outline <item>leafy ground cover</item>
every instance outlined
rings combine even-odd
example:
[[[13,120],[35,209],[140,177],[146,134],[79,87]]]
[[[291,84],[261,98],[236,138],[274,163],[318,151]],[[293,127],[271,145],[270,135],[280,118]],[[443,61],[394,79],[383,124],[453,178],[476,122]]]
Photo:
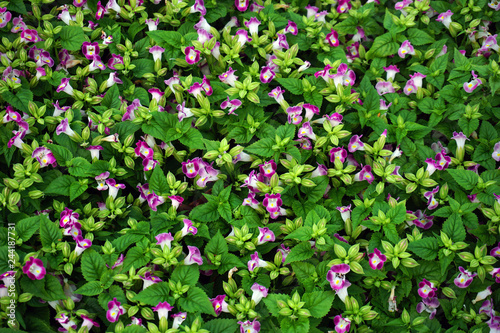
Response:
[[[500,332],[500,319],[495,310],[500,303],[499,227],[500,217],[500,110],[497,30],[500,19],[500,5],[497,0],[415,1],[269,1],[90,0],[14,0],[0,2],[0,120],[0,177],[0,281],[0,332],[197,332],[230,333],[283,332]]]

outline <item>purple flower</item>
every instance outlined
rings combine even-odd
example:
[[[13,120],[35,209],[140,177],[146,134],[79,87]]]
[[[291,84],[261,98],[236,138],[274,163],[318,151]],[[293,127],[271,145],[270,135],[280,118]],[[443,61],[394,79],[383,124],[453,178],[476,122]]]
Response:
[[[77,326],[75,322],[68,317],[66,313],[61,313],[60,316],[62,316],[55,319],[57,320],[62,327],[62,328],[57,329],[62,332],[67,332],[70,328],[76,330],[77,328]]]
[[[375,87],[377,91],[377,93],[381,96],[388,93],[394,93],[395,91],[394,87],[393,87],[391,82],[385,81],[379,81],[376,85]]]
[[[89,71],[91,72],[98,69],[101,70],[105,70],[106,68],[106,67],[102,61],[100,56],[99,55],[95,55],[93,58],[93,60],[90,64],[89,67]]]
[[[373,269],[377,269],[381,270],[382,269],[384,264],[387,259],[387,257],[383,254],[376,248],[375,248],[373,253],[368,254],[369,263],[371,268]]]
[[[148,27],[148,30],[151,31],[156,31],[159,24],[159,18],[155,18],[157,19],[147,19],[146,18],[145,23]]]
[[[253,41],[251,40],[253,39],[248,37],[248,33],[247,31],[243,29],[240,29],[236,32],[235,37],[236,37],[238,42],[241,46],[242,47],[248,42]]]
[[[225,72],[218,76],[219,80],[224,83],[225,83],[233,87],[235,86],[235,82],[237,81],[238,77],[233,74],[237,71],[229,67],[228,71]]]
[[[259,170],[262,176],[263,175],[265,177],[270,178],[276,173],[277,167],[276,162],[275,164],[274,160],[271,160],[269,161],[259,165]]]
[[[354,175],[354,181],[362,181],[366,180],[370,184],[373,182],[374,178],[372,171],[372,169],[370,165],[367,165],[363,167],[361,171]]]
[[[321,176],[325,176],[328,174],[328,170],[326,166],[318,163],[318,167],[311,173],[311,178],[313,178]]]
[[[275,72],[268,66],[264,66],[266,67],[263,67],[261,72],[260,75],[260,80],[261,82],[266,84],[270,82],[274,79],[275,75]]]
[[[249,5],[249,0],[235,0],[235,5],[238,10],[238,11],[243,12],[247,10]]]
[[[268,265],[267,262],[264,261],[259,258],[258,252],[255,252],[255,253],[251,255],[251,260],[249,260],[247,264],[249,272],[253,272],[256,268],[261,267],[265,267]]]
[[[400,72],[399,68],[395,65],[391,65],[387,67],[383,67],[383,68],[386,72],[386,80],[389,81],[393,82],[395,79],[395,75]]]
[[[415,53],[415,51],[409,40],[407,40],[403,42],[398,51],[399,58],[400,57],[404,59],[405,58],[407,54],[414,55]]]
[[[227,309],[228,304],[225,301],[225,299],[226,295],[219,295],[214,298],[215,299],[210,299],[211,302],[213,307],[217,317],[221,312],[229,312],[228,307]]]
[[[268,288],[265,287],[256,283],[254,283],[251,288],[252,292],[253,290],[252,299],[256,305],[262,300],[260,299],[267,297],[268,293]]]
[[[8,9],[6,8],[0,8],[0,28],[1,28],[5,27],[12,17],[12,14],[6,10]]]
[[[299,128],[298,133],[298,139],[306,137],[314,141],[315,139],[316,141],[316,136],[314,133],[309,121],[308,121],[304,123],[303,123],[301,127]]]
[[[429,281],[424,278],[422,282],[419,283],[419,287],[418,292],[419,296],[423,298],[434,297],[436,294],[437,288],[435,288],[433,283]]]
[[[31,42],[36,43],[34,42],[42,41],[38,34],[37,30],[33,29],[25,29],[21,32],[20,36],[21,38],[21,42]]]
[[[303,118],[302,117],[301,115],[303,107],[299,105],[298,106],[288,107],[286,110],[288,117],[288,123],[292,124],[297,125],[301,123]]]
[[[124,189],[126,186],[123,184],[121,184],[117,183],[115,179],[111,178],[106,180],[106,183],[109,187],[109,196],[116,198],[116,196],[118,192],[119,189]]]
[[[85,327],[87,328],[87,332],[91,332],[90,331],[93,326],[98,327],[100,327],[99,323],[88,317],[82,314],[81,316],[80,316],[83,321],[81,327]],[[80,0],[76,0],[74,1],[78,1]]]
[[[490,273],[495,280],[496,283],[500,283],[500,268],[494,268]]]
[[[478,77],[473,70],[471,73],[473,77],[472,81],[468,82],[464,82],[463,86],[464,90],[468,93],[472,93],[478,86],[482,84],[482,80],[478,78]]]
[[[351,205],[347,206],[337,207],[336,208],[340,213],[343,220],[345,223],[351,216]]]
[[[20,17],[17,17],[12,20],[13,26],[11,30],[12,33],[17,33],[21,32],[26,29],[27,29],[27,25],[23,22],[23,20],[22,16],[18,16]]]
[[[194,64],[200,61],[200,51],[194,49],[194,47],[186,47],[186,49],[184,51],[185,55],[185,59],[188,64]]]
[[[45,167],[51,163],[52,167],[56,167],[57,163],[55,158],[51,151],[47,148],[43,147],[39,147],[34,150],[32,154],[32,158],[36,158],[40,165],[40,167]]]
[[[275,241],[275,237],[274,233],[270,229],[266,227],[264,228],[258,227],[259,231],[257,245],[259,245],[263,244],[267,242],[273,242]]]
[[[90,152],[91,156],[91,160],[94,160],[94,158],[98,160],[99,160],[100,151],[103,150],[103,147],[98,145],[99,146],[88,146],[86,149]]]
[[[490,254],[492,256],[496,257],[500,257],[500,241],[497,246],[491,249]]]
[[[336,148],[332,148],[329,153],[331,162],[334,163],[335,160],[339,160],[341,163],[345,163],[344,162],[347,157],[347,151],[342,147],[334,147]]]
[[[251,192],[249,192],[248,196],[243,201],[242,205],[250,206],[251,208],[256,209],[259,207],[259,202],[255,197],[256,194]]]
[[[250,35],[257,34],[258,34],[258,30],[259,26],[261,23],[256,17],[251,17],[250,20],[244,23],[245,25],[249,30]]]
[[[500,161],[500,141],[494,145],[494,149],[492,154],[492,158],[496,161]]]
[[[108,302],[108,309],[106,313],[106,317],[108,321],[113,322],[119,321],[118,320],[120,315],[124,314],[126,310],[122,307],[120,302],[118,302],[116,296],[112,301]]]
[[[27,274],[28,277],[33,280],[39,280],[43,279],[46,274],[46,270],[41,260],[32,256],[31,256],[27,262],[25,264],[22,269],[23,269],[23,273]]]
[[[472,301],[473,304],[475,304],[480,301],[484,299],[492,294],[492,291],[491,286],[488,286],[485,290],[478,292],[475,299],[473,300]]]
[[[110,59],[108,61],[108,65],[109,69],[116,70],[118,69],[114,67],[117,64],[124,64],[123,58],[124,57],[120,55],[112,54]]]
[[[200,16],[205,16],[207,12],[203,0],[195,0],[195,2],[193,6],[191,6],[190,11],[190,13],[194,13],[198,12],[202,15]]]
[[[282,203],[281,194],[277,193],[278,194],[270,194],[266,193],[263,202],[263,204],[266,209],[269,213],[274,213],[278,211],[282,205]]]
[[[192,159],[194,160],[189,160],[186,162],[181,162],[182,166],[182,170],[186,177],[190,178],[194,178],[198,174],[198,170],[200,169],[198,160],[196,159]]]
[[[187,314],[186,312],[182,312],[175,314],[171,315],[172,318],[174,318],[172,325],[173,330],[174,329],[178,329],[181,324],[183,323],[186,318]]]
[[[303,107],[305,111],[305,120],[308,121],[312,119],[314,115],[318,115],[319,113],[319,109],[317,106],[307,103],[303,105]]]
[[[189,265],[196,264],[201,265],[203,264],[203,260],[201,256],[200,250],[197,247],[193,246],[188,246],[189,253],[185,259],[184,262],[185,265]]]
[[[234,113],[236,109],[240,107],[242,104],[242,103],[239,99],[229,100],[229,96],[228,96],[226,101],[222,102],[220,106],[222,108],[220,109],[226,110],[224,109],[229,108],[228,112],[228,116],[229,115],[233,114],[237,116],[238,115]]]
[[[162,250],[163,250],[166,245],[170,250],[171,248],[171,243],[174,239],[169,231],[169,233],[168,233],[164,233],[158,234],[155,238],[157,241],[156,245],[160,245]]]
[[[149,194],[148,194],[146,198],[148,203],[148,205],[153,211],[157,211],[157,207],[165,202],[165,198],[164,200],[163,196],[159,196],[153,192]]]
[[[162,280],[158,277],[150,275],[152,274],[148,271],[144,273],[144,276],[139,276],[143,281],[144,282],[143,286],[143,290],[156,283],[162,282]],[[155,310],[154,308],[153,310]]]
[[[278,251],[281,252],[282,256],[282,262],[283,264],[286,260],[286,258],[291,251],[290,248],[286,247],[282,244],[281,245],[279,249],[278,247]]]
[[[435,20],[438,22],[442,22],[445,26],[445,27],[449,29],[450,23],[452,22],[451,17],[453,14],[450,9],[444,13],[439,14],[437,19]]]
[[[156,307],[152,307],[153,310],[158,313],[159,318],[160,320],[163,318],[168,319],[168,313],[174,308],[169,303],[165,301],[166,302],[160,302]]]
[[[416,219],[410,222],[414,225],[425,230],[429,229],[433,224],[433,216],[428,216],[424,214],[421,210],[416,210],[418,211],[412,212],[410,210],[410,213],[416,216]]]
[[[77,134],[70,128],[68,118],[64,118],[61,122],[56,128],[56,134],[59,135],[63,133],[69,136],[69,137],[73,137]]]
[[[298,30],[297,25],[296,23],[292,21],[288,21],[288,23],[285,29],[284,33],[291,33],[292,35],[296,35],[298,34]]]
[[[77,256],[81,255],[84,251],[86,249],[92,246],[92,241],[88,239],[85,239],[80,235],[74,238],[74,239],[76,243],[75,252]]]
[[[259,333],[261,327],[260,322],[257,321],[257,319],[255,319],[251,322],[248,320],[244,322],[238,321],[238,324],[240,324],[240,333]]]
[[[120,254],[120,255],[115,262],[111,267],[111,269],[113,269],[117,267],[122,266],[125,258],[123,254]],[[110,267],[106,264],[106,265],[108,268]]]
[[[197,233],[197,228],[193,226],[193,225],[192,221],[188,219],[185,219],[183,220],[184,226],[181,231],[182,238],[183,237],[184,237],[188,234],[196,235]]]
[[[411,94],[412,93],[417,93],[418,87],[415,85],[413,80],[411,79],[407,81],[405,86],[403,90],[404,92],[407,96]]]
[[[433,189],[433,190],[425,192],[424,195],[424,197],[428,199],[428,209],[431,210],[432,210],[438,207],[439,203],[436,199],[435,200],[434,194],[438,193],[439,189],[439,186],[438,186]]]
[[[438,308],[440,304],[438,298],[436,297],[430,297],[426,298],[423,298],[422,302],[418,303],[416,309],[418,313],[422,313],[424,311],[430,313],[429,318],[431,320],[433,319],[437,311],[436,309]]]
[[[447,168],[451,162],[451,158],[450,157],[446,155],[446,151],[444,150],[443,149],[440,153],[436,154],[435,158],[436,162],[436,168],[439,170],[443,170]]]
[[[348,318],[344,318],[340,315],[338,315],[334,317],[334,319],[335,331],[338,333],[342,333],[349,332],[350,328],[351,322]]]
[[[85,57],[90,60],[91,60],[95,57],[94,56],[99,54],[100,50],[98,42],[92,42],[94,43],[87,42],[83,42],[82,47],[82,52]]]
[[[157,61],[161,61],[162,55],[165,50],[165,49],[157,45],[154,46],[149,48],[149,53],[151,53],[155,62]]]
[[[364,145],[364,143],[360,140],[362,136],[354,135],[353,135],[350,140],[348,147],[349,152],[353,153],[354,152],[358,150],[365,150]]]
[[[472,283],[473,279],[477,274],[478,273],[472,273],[460,266],[459,269],[460,273],[459,274],[454,280],[455,285],[460,288],[466,288]]]
[[[333,29],[331,29],[331,32],[326,35],[326,40],[331,47],[335,47],[339,46],[338,32]]]
[[[352,8],[352,3],[351,5],[350,0],[339,0],[338,5],[336,9],[339,14],[345,13]]]
[[[349,265],[345,264],[340,264],[336,265],[333,265],[330,269],[327,274],[327,281],[329,281],[332,289],[337,291],[343,288],[346,283],[345,276],[346,274],[350,272],[350,268]]]
[[[63,78],[62,80],[61,78],[61,83],[56,90],[56,92],[60,92],[63,91],[69,95],[73,96],[73,89],[69,83],[70,79],[68,78]]]

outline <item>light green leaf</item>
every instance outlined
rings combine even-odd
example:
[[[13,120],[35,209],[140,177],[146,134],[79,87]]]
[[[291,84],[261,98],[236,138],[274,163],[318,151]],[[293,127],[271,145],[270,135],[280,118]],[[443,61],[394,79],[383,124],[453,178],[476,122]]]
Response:
[[[228,253],[228,247],[227,243],[225,239],[222,235],[219,230],[211,239],[208,243],[205,248],[205,253],[211,253],[215,255],[221,255],[227,253]]]
[[[443,224],[443,229],[442,229],[451,239],[454,242],[464,241],[466,236],[466,232],[461,218],[457,213],[453,213]]]
[[[271,314],[276,317],[278,317],[280,309],[277,302],[278,301],[280,300],[285,302],[290,299],[290,296],[282,294],[268,294],[268,296],[267,297],[263,299],[263,301]]]
[[[76,294],[80,294],[86,296],[92,296],[99,295],[104,290],[101,286],[101,283],[98,281],[90,281],[92,282],[88,282],[79,288],[75,291]]]
[[[300,79],[292,78],[278,78],[277,80],[279,84],[283,86],[285,90],[295,95],[302,95],[303,93],[303,87],[302,82]]]
[[[50,221],[46,218],[41,218],[40,223],[40,236],[43,247],[50,249],[53,243],[57,244],[60,239],[62,238],[62,234],[60,228],[55,223]]]
[[[264,138],[252,144],[245,149],[246,152],[251,154],[255,154],[264,157],[269,157],[273,156],[274,152],[272,148],[275,143],[272,139],[268,138]]]
[[[142,302],[146,304],[155,306],[162,302],[167,302],[173,305],[174,299],[170,295],[170,290],[168,286],[168,282],[160,282],[152,285],[148,287],[136,295],[133,300],[135,301]]]
[[[15,228],[18,235],[21,239],[25,242],[31,238],[34,233],[38,230],[40,226],[40,222],[42,218],[41,215],[39,216],[35,216],[23,219],[21,221],[17,222]]]

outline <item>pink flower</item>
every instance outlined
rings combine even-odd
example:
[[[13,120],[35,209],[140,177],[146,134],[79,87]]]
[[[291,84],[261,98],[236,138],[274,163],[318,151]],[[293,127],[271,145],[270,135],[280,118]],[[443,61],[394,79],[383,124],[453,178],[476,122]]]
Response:
[[[334,163],[335,160],[339,160],[341,163],[345,163],[344,162],[347,157],[347,151],[342,147],[334,147],[336,148],[332,148],[329,153],[331,162]]]
[[[274,213],[278,211],[282,205],[282,203],[281,194],[277,193],[278,194],[270,194],[266,193],[263,202],[263,204],[266,209],[269,213]]]
[[[419,287],[418,292],[419,296],[423,298],[432,297],[434,297],[436,294],[437,288],[435,288],[433,283],[429,281],[424,278],[422,282],[419,283]]]
[[[228,96],[226,101],[222,102],[220,106],[222,110],[229,108],[228,112],[228,116],[229,115],[233,114],[237,116],[238,115],[234,113],[236,109],[238,109],[242,104],[241,100],[237,99],[231,100],[229,100],[229,96]]]
[[[253,292],[252,296],[252,300],[254,301],[256,305],[262,300],[260,299],[267,297],[268,293],[268,288],[258,284],[259,283],[254,283],[251,288],[252,292]]]
[[[153,310],[158,313],[159,318],[160,320],[163,318],[168,319],[168,313],[174,308],[169,303],[165,301],[166,302],[160,302],[156,307],[152,307]]]
[[[186,162],[181,162],[182,166],[182,170],[186,177],[191,178],[195,178],[198,173],[198,171],[200,168],[198,159],[192,159],[194,160],[189,160]]]
[[[296,35],[298,34],[298,30],[297,25],[296,23],[292,21],[288,21],[288,24],[286,28],[285,29],[285,34],[287,33],[291,33],[292,35]]]
[[[270,229],[266,227],[264,228],[258,227],[259,231],[257,246],[263,244],[267,242],[273,242],[275,241],[275,237],[274,233]]]
[[[332,29],[331,28],[331,32],[326,35],[326,40],[331,47],[335,47],[339,46],[338,32]]]
[[[43,147],[39,147],[34,150],[32,154],[32,158],[36,158],[40,165],[40,167],[45,167],[51,163],[52,167],[56,167],[57,163],[55,158],[51,151],[47,148]]]
[[[430,313],[429,318],[431,320],[433,319],[437,311],[436,309],[438,308],[440,304],[438,298],[436,297],[429,297],[423,299],[422,302],[418,303],[416,309],[417,313],[421,313],[424,311]]]
[[[377,93],[381,96],[388,93],[394,93],[395,91],[395,90],[391,82],[385,81],[378,81],[375,87],[377,91]]]
[[[253,272],[256,268],[261,267],[265,267],[268,265],[266,261],[261,260],[259,257],[258,252],[255,252],[255,253],[251,255],[251,260],[249,260],[247,264],[249,272]]]
[[[184,237],[188,234],[196,235],[197,233],[197,228],[193,226],[193,225],[192,221],[188,219],[185,219],[183,220],[184,226],[181,231],[182,238],[183,237]]]
[[[264,66],[266,67],[263,67],[261,72],[260,75],[260,80],[261,82],[266,84],[270,82],[274,79],[275,75],[275,72],[268,66]]]
[[[22,269],[23,269],[23,273],[27,274],[28,277],[33,280],[39,280],[43,279],[46,274],[46,270],[41,260],[32,256],[31,256],[27,262],[25,264]]]
[[[251,322],[248,320],[244,322],[238,321],[238,324],[240,324],[240,333],[259,333],[260,331],[261,326],[259,321],[256,320],[258,319],[255,319]]]
[[[349,152],[353,153],[354,152],[358,150],[364,151],[365,150],[364,145],[364,143],[360,140],[362,136],[354,135],[353,135],[350,140],[348,147]]]
[[[1,28],[5,27],[12,17],[12,15],[8,10],[7,12],[7,8],[0,8],[0,28]]]
[[[162,250],[163,250],[166,245],[170,250],[171,248],[171,241],[175,240],[174,239],[171,234],[170,232],[168,233],[164,233],[158,234],[155,238],[157,241],[156,245],[160,245]]]
[[[249,5],[249,0],[235,0],[235,7],[236,7],[238,11],[243,12],[247,10]]]
[[[218,76],[218,77],[220,81],[229,85],[233,87],[235,86],[235,82],[237,81],[238,77],[233,74],[237,71],[229,67],[228,71],[225,72]]]
[[[143,281],[144,282],[143,286],[143,290],[156,283],[162,282],[162,281],[159,277],[155,276],[152,276],[150,272],[148,271],[144,273],[144,276],[139,275],[139,276]],[[155,310],[154,308],[153,310]]]
[[[346,283],[345,275],[350,272],[350,268],[349,265],[345,264],[339,264],[337,265],[333,265],[328,272],[326,278],[330,283],[331,288],[336,291],[337,291],[343,288]]]
[[[490,273],[495,280],[496,283],[500,283],[500,268],[494,268]]]
[[[491,249],[490,254],[492,256],[496,257],[500,257],[500,241],[497,246]]]
[[[460,266],[459,269],[460,273],[459,274],[454,280],[455,285],[460,288],[466,288],[472,283],[473,279],[477,274],[478,273],[472,273]]]
[[[201,52],[197,50],[194,49],[194,47],[186,47],[186,49],[184,51],[185,55],[185,59],[188,64],[194,64],[200,61],[200,56]]]
[[[112,301],[108,302],[108,309],[106,313],[106,317],[108,321],[113,322],[119,321],[118,320],[120,315],[124,314],[126,310],[122,307],[120,302],[118,302],[116,296]]]
[[[366,180],[370,184],[373,182],[374,178],[373,174],[372,173],[372,169],[370,165],[367,165],[363,167],[361,171],[354,175],[354,181],[362,181]]]
[[[215,299],[210,299],[211,302],[217,317],[221,312],[229,312],[228,307],[227,309],[228,304],[225,301],[225,299],[226,295],[219,295],[214,298]]]
[[[98,42],[92,42],[94,43],[87,42],[83,42],[82,47],[82,52],[85,57],[90,60],[92,60],[93,59],[95,55],[99,55],[100,50]]]
[[[415,53],[414,49],[409,40],[405,40],[407,41],[404,41],[398,51],[398,55],[402,58],[404,59],[405,58],[407,54],[414,55]]]
[[[371,268],[373,269],[377,269],[381,270],[382,269],[384,264],[387,259],[385,255],[380,252],[377,248],[375,248],[373,253],[368,254],[369,263]]]
[[[395,75],[400,72],[399,68],[395,65],[391,65],[387,67],[383,67],[383,68],[386,72],[386,80],[388,81],[392,81],[392,83],[395,79]]]
[[[450,28],[449,27],[451,23],[452,22],[451,17],[453,14],[450,9],[444,13],[439,14],[437,19],[436,20],[436,21],[441,22],[445,25],[446,28]]]
[[[432,210],[438,207],[439,203],[436,199],[435,200],[434,194],[438,193],[439,189],[439,186],[438,186],[433,189],[433,190],[425,192],[424,195],[424,197],[428,199],[428,209],[431,210]]]
[[[276,162],[275,164],[274,160],[270,160],[269,162],[264,162],[264,164],[259,165],[259,169],[261,174],[265,177],[270,178],[276,173],[277,167]]]
[[[189,253],[187,256],[184,261],[184,265],[190,265],[195,264],[202,265],[203,263],[203,259],[202,259],[200,250],[197,247],[193,246],[188,246]]]
[[[344,318],[340,315],[338,315],[334,317],[334,319],[335,331],[338,333],[342,333],[349,332],[350,328],[351,322],[348,318]]]
[[[468,93],[472,93],[478,86],[482,84],[482,80],[478,78],[478,76],[472,71],[471,73],[473,77],[472,81],[468,82],[464,82],[463,86],[464,90]]]

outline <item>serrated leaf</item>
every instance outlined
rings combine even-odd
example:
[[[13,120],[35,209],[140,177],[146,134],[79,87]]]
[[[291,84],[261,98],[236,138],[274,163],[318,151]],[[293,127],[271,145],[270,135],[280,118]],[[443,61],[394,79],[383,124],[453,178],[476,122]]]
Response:
[[[179,141],[184,145],[191,149],[204,149],[204,146],[202,140],[203,137],[199,130],[198,130],[194,128],[189,128],[187,132],[184,133],[182,137],[179,138]]]
[[[91,163],[84,158],[80,157],[76,157],[71,160],[71,165],[68,169],[69,173],[73,176],[78,177],[86,177],[90,176],[89,171],[88,171],[91,166]]]
[[[279,313],[278,313],[280,309],[277,302],[278,300],[286,302],[286,301],[290,299],[290,296],[282,294],[268,294],[268,296],[262,300],[265,304],[270,313],[274,316],[277,317],[279,316]]]
[[[290,92],[291,94],[298,95],[302,95],[303,93],[303,87],[302,82],[300,79],[292,78],[278,78],[277,81],[283,86],[285,90]]]
[[[169,304],[173,304],[174,300],[172,296],[170,296],[170,290],[168,286],[168,282],[160,282],[152,285],[148,287],[136,295],[133,300],[135,301],[142,302],[148,305],[152,305],[156,306],[161,302],[168,302]]]
[[[127,270],[133,266],[135,269],[139,269],[143,266],[147,264],[149,260],[147,256],[144,253],[143,249],[137,246],[135,246],[128,250],[123,265],[124,270]]]
[[[282,333],[298,333],[309,332],[309,319],[302,317],[298,318],[300,319],[292,320],[287,317],[286,317],[281,320],[280,324],[281,330]]]
[[[205,252],[207,253],[211,253],[215,255],[221,255],[227,253],[228,253],[228,247],[227,243],[225,239],[222,235],[219,230],[211,239],[208,243],[205,248]]]
[[[82,273],[84,277],[87,281],[99,281],[102,274],[105,269],[106,269],[104,259],[95,250],[91,249],[87,249],[82,253],[81,265]]]
[[[9,91],[6,91],[1,94],[4,100],[6,101],[12,106],[16,109],[17,109],[29,114],[28,103],[29,101],[33,101],[33,94],[30,90],[26,89],[20,89],[20,90],[15,93],[15,94]]]
[[[291,249],[291,251],[288,255],[286,259],[285,264],[291,263],[291,262],[307,260],[313,256],[315,251],[312,248],[310,243],[306,241],[301,243],[300,243]]]
[[[46,218],[42,218],[40,221],[40,236],[43,247],[50,249],[52,244],[53,243],[57,244],[62,237],[61,231],[57,225]]]
[[[177,266],[174,270],[171,276],[171,279],[176,282],[180,282],[184,285],[187,285],[194,286],[197,284],[200,274],[200,272],[198,268],[192,265],[180,265],[182,266]]]
[[[31,238],[34,233],[38,230],[40,226],[40,222],[42,218],[41,216],[32,216],[34,217],[25,218],[18,222],[16,224],[15,228],[18,235],[21,239],[25,242]]]
[[[472,190],[476,185],[478,181],[479,177],[476,173],[470,170],[469,170],[447,169],[447,171],[460,186],[467,190]]]
[[[409,244],[409,250],[411,251],[421,258],[427,260],[434,260],[437,256],[439,247],[436,239],[432,237],[427,237],[419,240],[416,240],[410,243]]]
[[[275,152],[272,148],[275,143],[272,139],[268,138],[264,138],[252,144],[245,149],[246,152],[251,154],[255,154],[264,157],[272,157]]]
[[[69,190],[70,202],[74,201],[75,199],[85,192],[88,187],[88,185],[86,184],[81,184],[78,182],[74,182],[76,183],[72,183]]]
[[[50,183],[45,190],[45,194],[54,195],[60,195],[69,196],[70,194],[70,188],[72,184],[76,182],[76,179],[73,177],[68,175],[64,175],[62,176],[57,178]]]
[[[209,202],[195,207],[190,213],[190,218],[194,220],[198,220],[204,222],[211,222],[216,220],[219,219],[220,215],[218,211],[218,207],[219,207],[216,203],[212,202]]]
[[[117,108],[119,108],[121,104],[120,99],[120,93],[117,85],[114,85],[107,90],[105,95],[101,102],[101,105],[105,106],[110,109],[111,108],[119,109]]]
[[[158,166],[154,168],[154,169],[149,180],[149,184],[150,188],[155,194],[160,195],[169,194],[170,189],[167,180],[166,176],[164,174],[163,170]]]
[[[214,309],[210,300],[206,294],[203,290],[197,287],[190,287],[187,293],[187,296],[178,299],[178,303],[183,310],[189,312],[200,312],[205,313],[211,315],[215,315]]]
[[[148,31],[146,34],[154,40],[160,45],[162,46],[166,44],[168,44],[174,47],[180,48],[182,44],[181,41],[183,36],[179,32],[175,31],[165,31],[158,30],[154,31]]]
[[[367,53],[367,57],[371,58],[378,57],[386,57],[397,53],[399,46],[396,42],[393,41],[393,38],[390,33],[386,33],[375,38],[373,45]]]
[[[408,30],[408,38],[410,42],[414,45],[418,46],[428,44],[435,42],[435,39],[421,29],[412,28]]]
[[[88,282],[79,288],[75,291],[76,294],[80,294],[86,296],[94,296],[100,294],[104,290],[101,286],[101,283],[98,281],[90,281],[92,282]]]
[[[310,187],[300,186],[301,192],[304,193],[304,197],[308,202],[315,203],[320,200],[323,196],[327,187],[328,187],[329,179],[327,176],[320,176],[312,179],[312,180],[316,185],[317,186]]]
[[[311,312],[311,316],[317,318],[321,318],[327,315],[332,305],[333,301],[335,297],[335,293],[332,291],[315,291],[310,293],[306,293],[302,296],[301,300],[307,304],[303,306]]]
[[[72,26],[62,26],[60,34],[61,43],[63,48],[72,51],[76,51],[81,49],[83,42],[87,41],[87,38],[84,32],[82,27],[74,25]]]
[[[442,229],[451,239],[454,242],[464,241],[466,236],[466,232],[461,218],[457,213],[453,213],[443,224],[443,229]]]
[[[224,333],[232,333],[236,332],[239,328],[239,325],[236,319],[215,319],[207,322],[201,327],[211,332]]]
[[[285,239],[297,239],[295,240],[303,241],[310,240],[312,236],[312,228],[308,226],[303,226],[295,230],[285,237]]]
[[[56,277],[49,274],[46,274],[44,278],[40,280],[32,280],[25,276],[21,279],[21,285],[23,292],[31,293],[35,296],[40,298],[45,301],[53,301],[66,299],[66,296],[63,291],[62,286],[59,281]]]

